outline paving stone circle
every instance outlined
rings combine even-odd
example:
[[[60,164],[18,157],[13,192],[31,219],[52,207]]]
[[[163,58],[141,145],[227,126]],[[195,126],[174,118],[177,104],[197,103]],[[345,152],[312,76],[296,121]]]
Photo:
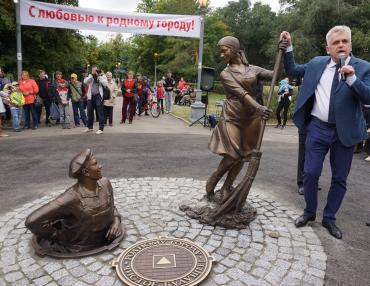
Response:
[[[31,244],[32,235],[24,226],[25,219],[30,212],[49,201],[63,191],[55,192],[26,204],[21,207],[0,216],[0,285],[61,285],[65,286],[98,285],[123,285],[111,265],[112,260],[120,255],[128,247],[141,240],[165,236],[190,239],[208,251],[216,260],[209,276],[201,285],[227,285],[231,286],[246,285],[323,285],[325,274],[327,257],[321,242],[311,227],[295,228],[293,221],[297,214],[275,201],[265,196],[262,190],[252,187],[248,200],[258,211],[257,217],[248,228],[241,230],[230,230],[222,228],[202,225],[197,221],[189,218],[179,210],[179,205],[185,202],[199,204],[205,192],[205,182],[188,178],[170,178],[147,177],[143,178],[120,178],[111,180],[114,190],[115,204],[122,216],[127,235],[116,250],[91,257],[79,259],[63,259],[41,258],[34,254]]]

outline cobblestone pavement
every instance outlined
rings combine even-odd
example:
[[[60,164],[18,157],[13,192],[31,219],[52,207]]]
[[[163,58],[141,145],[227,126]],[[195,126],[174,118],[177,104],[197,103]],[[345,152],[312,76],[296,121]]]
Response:
[[[0,217],[0,285],[77,285],[123,285],[110,265],[113,258],[118,256],[125,248],[140,240],[162,236],[169,236],[189,239],[204,247],[217,261],[207,279],[201,285],[323,285],[327,258],[321,242],[310,226],[299,229],[294,227],[293,220],[297,215],[294,211],[288,209],[279,203],[262,195],[263,191],[253,187],[249,200],[258,211],[257,219],[245,230],[227,230],[219,227],[205,226],[192,219],[188,219],[177,207],[184,202],[201,203],[205,187],[205,182],[186,178],[168,178],[148,177],[144,178],[111,179],[114,188],[115,204],[122,216],[126,234],[125,238],[118,249],[95,256],[79,259],[61,259],[41,258],[35,255],[30,245],[31,235],[24,226],[24,220],[30,212],[56,196],[58,192],[43,197],[5,214]],[[275,232],[279,238],[273,238]]]

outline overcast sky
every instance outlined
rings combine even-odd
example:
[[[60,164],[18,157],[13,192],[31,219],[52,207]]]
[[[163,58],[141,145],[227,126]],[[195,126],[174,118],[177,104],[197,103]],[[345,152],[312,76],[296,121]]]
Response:
[[[140,0],[124,0],[126,1],[118,0],[79,0],[79,6],[81,7],[97,9],[108,10],[116,10],[128,12],[134,12]],[[101,41],[106,41],[116,33],[103,32],[95,31],[87,31],[81,30],[83,35],[93,35],[97,37]],[[252,4],[256,2],[261,2],[265,4],[269,4],[272,8],[272,10],[277,11],[279,10],[279,5],[278,0],[251,0]],[[210,0],[210,7],[224,7],[231,0]]]

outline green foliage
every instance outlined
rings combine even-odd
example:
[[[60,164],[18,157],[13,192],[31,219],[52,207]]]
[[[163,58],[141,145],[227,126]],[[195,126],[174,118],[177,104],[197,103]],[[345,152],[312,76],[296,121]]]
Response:
[[[80,60],[80,54],[83,45],[82,38],[75,30],[70,30],[24,26],[21,27],[22,34],[23,69],[28,70],[32,75],[36,76],[39,69],[44,69],[48,72],[51,73],[58,69],[66,72],[71,70],[74,65],[79,64]],[[2,52],[0,60],[0,66],[3,66],[6,72],[16,74],[16,41],[15,6],[14,2],[9,0],[5,1],[2,0],[0,7],[0,33],[1,35],[0,48]],[[60,4],[77,6],[78,1],[72,0],[65,0],[57,2]],[[57,1],[43,1],[46,2],[54,3]]]
[[[213,92],[220,94],[224,94],[224,89],[222,83],[219,81],[215,81],[214,83],[214,87]]]

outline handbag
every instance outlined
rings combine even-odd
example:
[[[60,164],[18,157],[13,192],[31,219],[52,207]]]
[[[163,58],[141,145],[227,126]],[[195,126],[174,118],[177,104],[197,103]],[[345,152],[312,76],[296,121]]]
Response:
[[[55,123],[59,118],[60,120],[60,114],[59,109],[55,102],[52,102],[50,106],[50,113],[49,120],[53,123]]]
[[[70,86],[75,90],[79,96],[79,98],[74,98],[73,94],[72,97],[72,101],[75,102],[79,102],[81,99],[82,98],[84,97],[82,93],[72,84],[72,83],[71,81]]]
[[[111,97],[110,89],[107,87],[102,85],[103,91],[103,100],[109,100]]]
[[[41,107],[43,104],[43,99],[38,95],[36,96],[35,105],[37,107]]]

